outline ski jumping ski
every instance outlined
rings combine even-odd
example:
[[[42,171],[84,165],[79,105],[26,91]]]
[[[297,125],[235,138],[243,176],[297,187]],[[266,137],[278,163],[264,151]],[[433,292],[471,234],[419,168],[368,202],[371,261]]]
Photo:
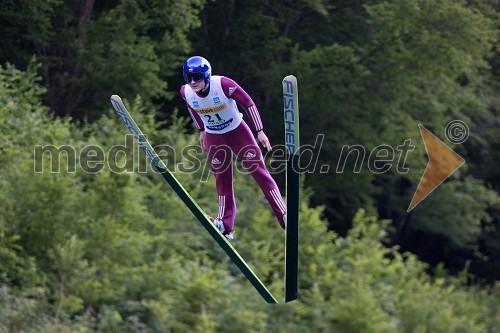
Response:
[[[221,247],[265,300],[269,303],[279,303],[233,247],[227,240],[218,230],[203,211],[168,169],[152,147],[135,122],[126,108],[121,98],[117,95],[111,95],[111,102],[115,110],[133,136],[145,153],[152,164],[168,183],[180,198],[214,239]]]
[[[298,298],[298,266],[299,210],[299,195],[300,185],[299,162],[299,149],[300,145],[299,134],[299,116],[298,89],[296,76],[288,75],[282,81],[283,86],[284,108],[285,140],[285,144],[287,153],[286,186],[287,219],[286,224],[285,257],[285,302],[289,302]]]

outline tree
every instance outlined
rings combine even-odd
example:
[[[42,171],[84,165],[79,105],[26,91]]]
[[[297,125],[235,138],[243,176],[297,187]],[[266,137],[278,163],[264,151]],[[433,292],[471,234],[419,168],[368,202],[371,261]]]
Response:
[[[172,1],[168,0],[153,2],[138,0],[121,1],[123,2],[84,0],[70,2],[54,0],[55,1],[15,2],[9,1],[1,6],[5,7],[0,18],[14,25],[13,32],[4,32],[1,62],[9,61],[21,67],[25,67],[32,54],[36,54],[42,65],[42,72],[45,84],[49,89],[45,101],[55,114],[69,116],[79,119],[96,119],[103,110],[109,96],[114,93],[129,95],[140,93],[150,107],[154,99],[170,97],[164,78],[172,74],[181,64],[178,54],[185,52],[189,46],[185,32],[200,25],[197,16],[203,2],[198,0]],[[20,16],[27,16],[28,20],[16,20]]]
[[[298,77],[301,118],[301,143],[313,147],[318,158],[314,170],[304,174],[306,185],[314,189],[312,205],[326,205],[325,213],[333,230],[345,235],[351,226],[352,218],[360,207],[393,221],[396,232],[392,237],[394,242],[410,241],[414,231],[421,230],[418,221],[425,220],[428,226],[436,225],[435,220],[420,209],[418,220],[405,212],[427,162],[417,125],[421,123],[439,136],[450,120],[461,119],[469,125],[472,135],[464,145],[454,147],[471,165],[468,171],[461,170],[458,189],[476,189],[485,196],[478,200],[487,203],[484,218],[474,219],[473,225],[481,227],[468,245],[462,244],[465,251],[490,229],[497,230],[498,222],[490,219],[497,213],[488,189],[496,189],[495,171],[487,166],[494,165],[497,134],[488,132],[498,122],[493,94],[495,83],[491,78],[492,49],[497,37],[493,23],[497,17],[495,10],[487,0],[475,3],[430,0],[415,2],[400,0],[376,2],[352,1],[253,2],[246,4],[233,1],[218,1],[202,11],[203,27],[193,32],[194,49],[211,60],[215,72],[233,77],[247,90],[257,103],[272,142],[283,143],[282,122],[281,78],[291,73]],[[403,147],[408,140],[415,149],[409,152],[404,165],[410,172],[397,171],[395,161],[391,170],[376,174],[370,169],[369,155],[381,145],[388,145],[395,151],[391,156],[397,161],[397,147]],[[458,234],[446,236],[447,240],[434,242],[437,248],[433,261],[451,261],[449,244],[464,231],[452,228]],[[360,148],[365,155],[358,169],[355,152],[346,157],[345,149]],[[456,206],[451,206],[452,215],[447,218],[450,222],[462,218]],[[466,261],[464,256],[454,269],[459,271]],[[427,230],[422,236],[439,233],[438,226],[435,231]],[[219,15],[224,8],[225,17]]]
[[[345,238],[328,230],[322,207],[310,208],[310,191],[302,191],[299,286],[300,299],[296,302],[269,307],[234,266],[159,175],[135,170],[119,172],[109,167],[112,153],[104,154],[107,167],[97,171],[83,168],[93,155],[82,155],[73,173],[62,168],[57,172],[44,171],[33,173],[33,144],[69,145],[78,151],[91,146],[105,148],[109,152],[114,144],[120,143],[126,130],[118,118],[103,116],[93,124],[78,127],[49,116],[40,102],[41,97],[34,71],[25,73],[12,67],[0,69],[0,102],[0,128],[5,138],[2,144],[0,183],[2,187],[0,197],[0,256],[9,260],[0,262],[0,331],[39,332],[163,332],[167,331],[288,332],[357,332],[411,332],[416,330],[434,332],[494,332],[498,324],[498,287],[467,287],[466,272],[453,278],[441,270],[430,276],[427,266],[410,253],[400,253],[398,248],[387,246],[389,223],[359,210]],[[281,295],[283,286],[283,231],[278,226],[256,184],[239,167],[235,173],[236,193],[239,204],[236,247],[276,295]],[[155,123],[155,113],[138,98],[127,105],[152,141],[182,146],[197,144],[197,135],[185,131],[185,121],[174,116],[165,124]],[[200,183],[206,161],[201,153],[197,157],[201,161],[196,170],[177,172],[182,182],[207,212],[215,208],[216,199],[213,176]],[[133,146],[124,146],[126,151],[118,156],[120,162],[136,158]],[[180,155],[170,165],[173,170],[193,155]]]

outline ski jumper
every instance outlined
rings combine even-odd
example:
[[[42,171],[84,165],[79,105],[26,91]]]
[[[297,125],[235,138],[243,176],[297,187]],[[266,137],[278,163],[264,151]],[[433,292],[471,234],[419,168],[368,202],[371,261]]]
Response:
[[[189,112],[197,128],[201,131],[205,130],[208,155],[208,159],[216,180],[216,187],[218,194],[218,218],[222,219],[227,234],[233,230],[236,211],[236,204],[234,194],[232,157],[233,152],[242,162],[244,167],[252,176],[258,184],[271,206],[276,217],[282,228],[284,228],[283,216],[286,212],[286,205],[281,195],[277,185],[265,166],[262,154],[253,134],[246,122],[242,119],[243,115],[239,112],[237,104],[244,108],[249,119],[252,129],[257,132],[263,130],[263,126],[258,109],[249,95],[232,79],[226,77],[211,75],[208,95],[204,97],[194,92],[189,85],[183,85],[180,90],[182,96],[185,101]]]

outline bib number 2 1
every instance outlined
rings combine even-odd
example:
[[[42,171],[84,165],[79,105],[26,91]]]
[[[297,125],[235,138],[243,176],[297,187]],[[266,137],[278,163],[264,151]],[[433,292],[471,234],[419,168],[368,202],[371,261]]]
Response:
[[[215,117],[218,122],[222,121],[222,119],[218,113],[217,113],[213,115],[203,115],[203,117],[205,117],[209,123],[215,122],[215,120],[213,118]]]

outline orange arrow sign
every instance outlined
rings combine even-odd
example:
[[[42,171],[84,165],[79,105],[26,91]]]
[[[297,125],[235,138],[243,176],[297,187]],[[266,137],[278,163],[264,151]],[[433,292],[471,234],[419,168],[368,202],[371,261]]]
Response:
[[[424,142],[429,161],[415,193],[409,206],[407,212],[409,212],[413,209],[433,191],[446,179],[454,173],[465,161],[462,157],[449,148],[440,140],[423,126],[424,125],[419,124],[420,131]]]

